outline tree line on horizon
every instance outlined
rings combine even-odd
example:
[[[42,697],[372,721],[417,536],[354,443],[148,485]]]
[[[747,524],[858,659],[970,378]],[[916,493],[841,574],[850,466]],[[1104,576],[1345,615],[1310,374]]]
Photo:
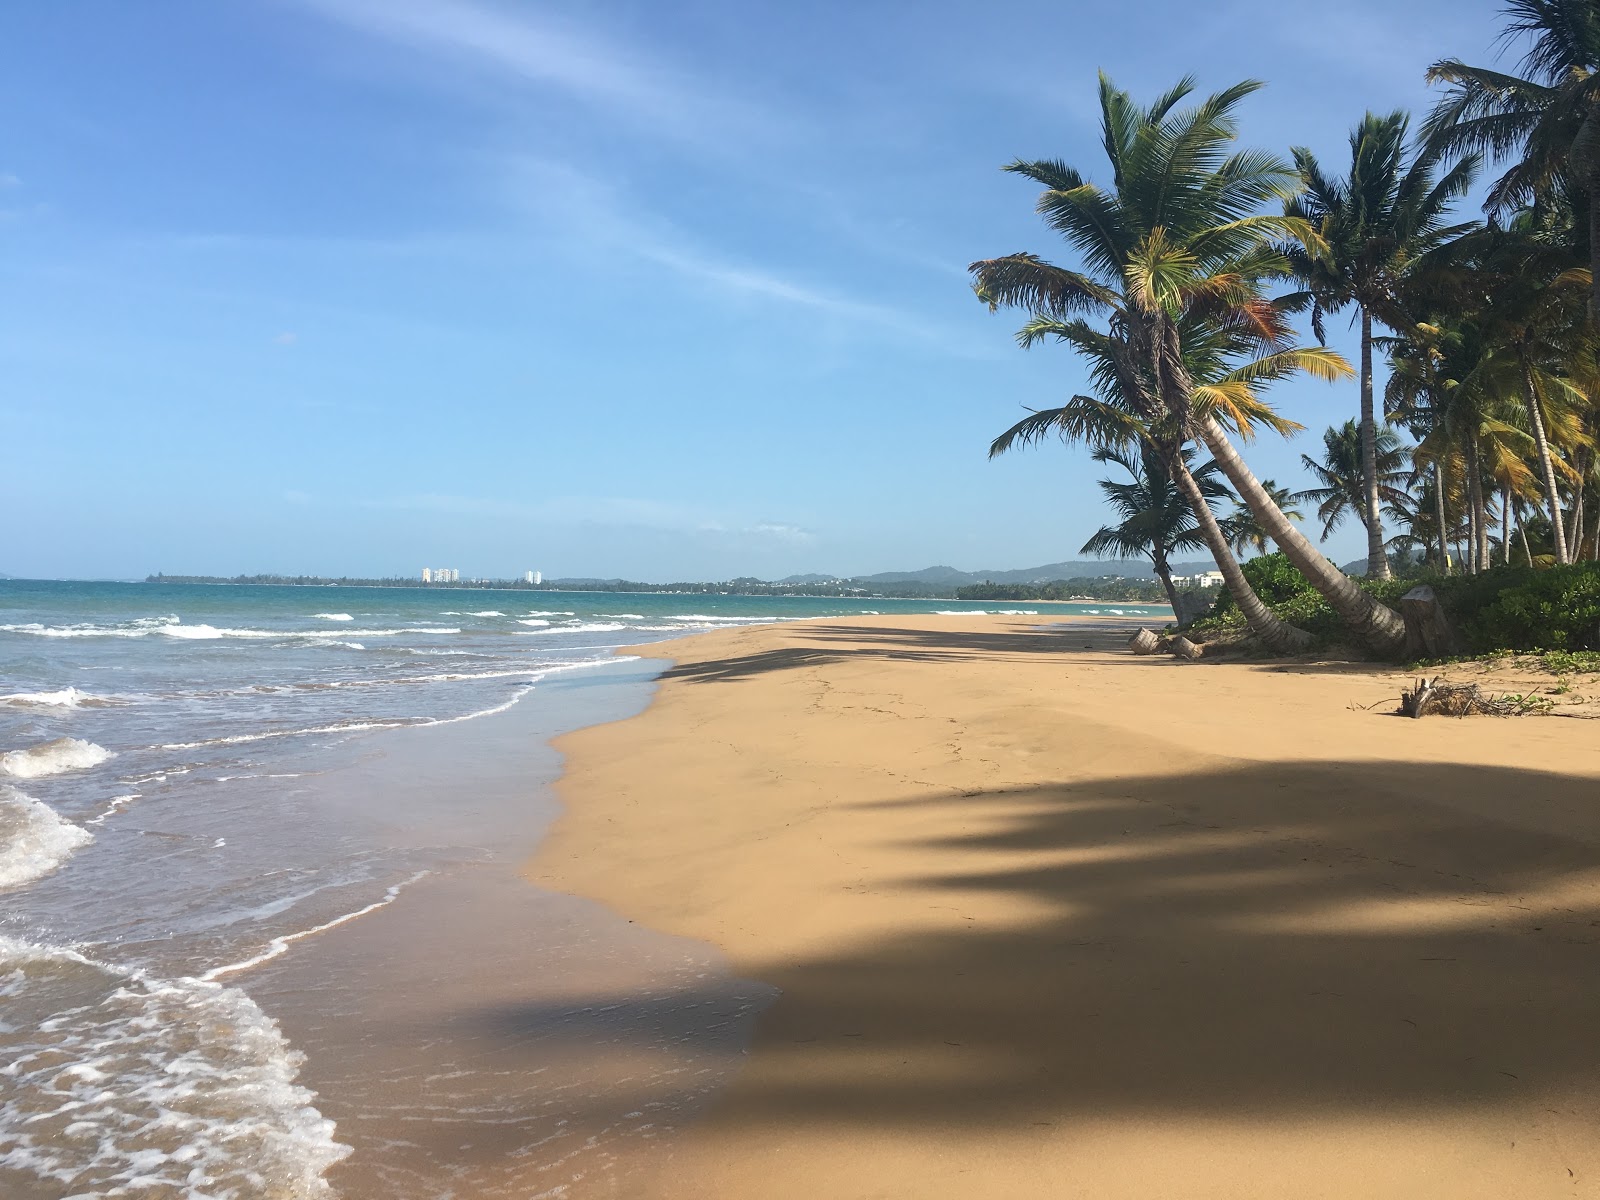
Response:
[[[1014,160],[1003,168],[1043,187],[1035,209],[1074,255],[1066,266],[1025,251],[970,264],[975,294],[990,307],[1022,310],[1019,345],[1066,344],[1087,365],[1090,388],[1057,407],[1031,413],[991,443],[992,457],[1055,436],[1091,448],[1093,461],[1121,469],[1100,485],[1117,518],[1090,538],[1082,552],[1149,558],[1176,612],[1181,612],[1168,565],[1175,551],[1205,548],[1215,560],[1233,602],[1260,643],[1279,653],[1305,649],[1311,638],[1257,597],[1238,556],[1274,544],[1358,642],[1386,658],[1402,653],[1406,631],[1385,584],[1400,569],[1443,576],[1545,568],[1571,575],[1578,592],[1600,606],[1600,481],[1596,452],[1600,413],[1600,0],[1506,0],[1499,40],[1523,51],[1514,72],[1441,59],[1425,75],[1442,94],[1414,131],[1407,112],[1366,113],[1353,125],[1347,162],[1324,163],[1302,146],[1284,155],[1237,147],[1239,104],[1264,85],[1247,80],[1200,99],[1190,77],[1143,106],[1101,74],[1098,88],[1106,182],[1059,159]],[[1321,454],[1301,456],[1315,486],[1294,493],[1255,476],[1236,447],[1264,432],[1288,437],[1304,430],[1266,399],[1270,385],[1295,376],[1357,383],[1353,417],[1321,434]],[[1351,517],[1367,534],[1366,579],[1348,577],[1293,523],[1312,505],[1324,539]],[[1325,319],[1346,312],[1360,328],[1357,366],[1325,345]],[[1475,182],[1492,169],[1482,214],[1458,211]],[[1374,358],[1387,359],[1388,385],[1378,391]]]

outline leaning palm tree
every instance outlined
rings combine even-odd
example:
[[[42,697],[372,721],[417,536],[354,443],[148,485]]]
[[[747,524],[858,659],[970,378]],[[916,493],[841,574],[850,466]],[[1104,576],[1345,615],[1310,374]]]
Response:
[[[1221,523],[1234,551],[1240,555],[1251,551],[1258,555],[1267,553],[1270,536],[1248,507],[1237,503],[1235,512]],[[1287,488],[1278,487],[1273,479],[1263,479],[1260,485],[1287,518],[1294,521],[1303,520],[1303,514],[1297,507],[1298,495]]]
[[[1293,499],[1317,504],[1317,518],[1323,522],[1321,540],[1325,541],[1352,514],[1365,526],[1366,514],[1362,435],[1358,422],[1351,420],[1323,432],[1324,452],[1321,461],[1302,454],[1301,462],[1317,481],[1319,486],[1294,492]],[[1408,451],[1392,428],[1385,424],[1377,428],[1375,440],[1377,477],[1380,498],[1387,507],[1402,502],[1410,473],[1406,465]]]
[[[1368,576],[1390,578],[1381,520],[1382,487],[1378,464],[1378,428],[1373,385],[1373,319],[1395,328],[1407,323],[1400,314],[1402,280],[1415,263],[1470,226],[1448,223],[1448,208],[1470,185],[1479,161],[1469,155],[1436,178],[1437,155],[1425,149],[1407,154],[1408,115],[1398,110],[1385,116],[1367,113],[1350,135],[1351,163],[1346,177],[1331,179],[1310,150],[1297,146],[1292,152],[1306,190],[1288,201],[1286,211],[1315,225],[1321,243],[1314,253],[1295,246],[1288,251],[1313,305],[1312,325],[1321,341],[1323,334],[1322,314],[1353,306],[1360,323],[1360,418],[1362,517],[1368,541]]]
[[[1093,461],[1119,465],[1129,474],[1129,480],[1099,480],[1099,485],[1114,513],[1122,519],[1116,525],[1103,526],[1080,548],[1080,553],[1125,559],[1148,557],[1181,625],[1186,615],[1172,580],[1170,565],[1174,553],[1202,549],[1205,543],[1189,501],[1166,468],[1162,453],[1147,442],[1134,446],[1103,446],[1093,451]],[[1208,503],[1232,497],[1212,462],[1193,468],[1194,451],[1186,449],[1182,452],[1191,475]]]
[[[1434,63],[1427,72],[1429,82],[1447,84],[1447,90],[1422,128],[1432,148],[1486,153],[1511,165],[1489,190],[1485,207],[1501,214],[1531,205],[1577,206],[1587,223],[1591,314],[1600,315],[1600,11],[1593,0],[1506,0],[1501,10],[1508,19],[1501,40],[1530,39],[1520,64],[1521,76],[1448,59]]]
[[[1258,395],[1259,386],[1300,372],[1331,381],[1354,373],[1342,358],[1325,348],[1296,346],[1283,312],[1263,295],[1266,283],[1289,276],[1291,266],[1275,244],[1285,238],[1316,246],[1318,236],[1306,221],[1281,211],[1299,181],[1289,164],[1259,151],[1229,151],[1237,133],[1236,107],[1261,84],[1244,82],[1180,110],[1195,85],[1187,78],[1148,107],[1141,107],[1101,75],[1100,92],[1104,145],[1113,169],[1110,188],[1098,187],[1069,165],[1053,160],[1015,161],[1005,169],[1044,185],[1037,209],[1078,254],[1080,268],[1059,267],[1027,252],[972,263],[976,293],[992,307],[1024,308],[1031,316],[1018,335],[1023,345],[1054,338],[1095,357],[1146,437],[1166,452],[1168,468],[1189,496],[1231,591],[1243,578],[1224,540],[1213,541],[1203,500],[1192,490],[1177,450],[1192,439],[1203,441],[1229,482],[1285,553],[1359,638],[1380,653],[1398,652],[1405,639],[1400,616],[1365,592],[1316,549],[1272,502],[1230,441],[1229,430],[1248,438],[1257,424],[1285,432],[1299,427],[1277,415]],[[1103,316],[1104,329],[1085,318]]]

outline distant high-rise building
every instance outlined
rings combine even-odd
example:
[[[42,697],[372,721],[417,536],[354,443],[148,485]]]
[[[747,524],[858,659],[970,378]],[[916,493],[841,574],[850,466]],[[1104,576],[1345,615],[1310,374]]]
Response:
[[[538,571],[534,571],[532,574],[532,581],[536,586],[542,584],[542,573]]]
[[[532,585],[535,581],[535,572],[531,570],[525,572],[524,581]]]
[[[428,568],[423,568],[421,572],[421,581],[424,583],[428,583],[432,582],[432,571]]]

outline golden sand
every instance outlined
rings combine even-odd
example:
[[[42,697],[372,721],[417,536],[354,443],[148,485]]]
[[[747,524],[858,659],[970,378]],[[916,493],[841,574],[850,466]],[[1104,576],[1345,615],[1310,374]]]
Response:
[[[1407,720],[1385,715],[1405,676],[1333,664],[1184,663],[1123,653],[1126,631],[1060,619],[929,616],[814,621],[717,632],[637,651],[675,660],[646,714],[563,737],[565,814],[529,871],[540,884],[600,899],[630,919],[721,946],[739,973],[782,989],[762,1019],[748,1065],[703,1122],[665,1146],[649,1195],[676,1200],[1303,1197],[1483,1198],[1600,1196],[1600,723],[1550,717]]]

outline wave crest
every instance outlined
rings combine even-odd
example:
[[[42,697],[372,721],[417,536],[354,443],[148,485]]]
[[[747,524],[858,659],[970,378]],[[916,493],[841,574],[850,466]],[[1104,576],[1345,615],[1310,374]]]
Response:
[[[66,771],[84,769],[98,765],[113,757],[112,753],[92,742],[71,738],[61,738],[52,741],[0,755],[0,772],[19,778],[37,778],[56,774]]]
[[[0,785],[0,890],[10,889],[29,883],[52,872],[77,849],[94,838],[88,831],[63,819],[49,807],[36,799],[10,787]]]

